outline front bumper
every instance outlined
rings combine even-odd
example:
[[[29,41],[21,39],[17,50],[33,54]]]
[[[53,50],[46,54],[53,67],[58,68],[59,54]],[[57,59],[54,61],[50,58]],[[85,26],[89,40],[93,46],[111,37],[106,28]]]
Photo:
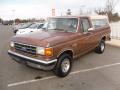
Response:
[[[33,58],[23,55],[17,53],[10,50],[8,50],[8,54],[16,61],[30,66],[36,68],[46,70],[52,70],[54,67],[57,61],[57,59],[52,60],[48,61],[45,61]]]

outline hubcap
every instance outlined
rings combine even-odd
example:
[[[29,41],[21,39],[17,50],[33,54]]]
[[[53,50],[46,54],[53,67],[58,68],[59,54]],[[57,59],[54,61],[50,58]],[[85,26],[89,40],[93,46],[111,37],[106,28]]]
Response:
[[[105,45],[104,47],[104,43],[101,43],[101,51],[104,51]]]
[[[62,71],[63,72],[65,73],[68,72],[69,68],[70,70],[70,63],[69,59],[65,58],[67,59],[64,59],[61,65]]]

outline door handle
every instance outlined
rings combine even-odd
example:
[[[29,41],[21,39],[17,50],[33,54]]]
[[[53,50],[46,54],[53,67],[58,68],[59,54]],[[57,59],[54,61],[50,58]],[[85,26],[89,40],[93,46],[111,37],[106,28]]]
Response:
[[[85,37],[86,35],[85,39],[89,39],[93,33],[91,32],[84,32]]]

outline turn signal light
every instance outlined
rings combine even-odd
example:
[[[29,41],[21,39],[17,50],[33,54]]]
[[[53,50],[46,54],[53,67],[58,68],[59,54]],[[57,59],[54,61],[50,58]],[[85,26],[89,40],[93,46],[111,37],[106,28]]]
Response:
[[[45,55],[45,56],[49,57],[53,56],[53,49],[51,48],[45,48],[45,53],[44,51]]]

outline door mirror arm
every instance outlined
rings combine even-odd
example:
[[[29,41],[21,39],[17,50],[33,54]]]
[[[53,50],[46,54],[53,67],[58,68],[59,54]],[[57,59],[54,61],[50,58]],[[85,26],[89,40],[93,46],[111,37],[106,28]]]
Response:
[[[94,31],[94,28],[89,28],[88,31]]]

